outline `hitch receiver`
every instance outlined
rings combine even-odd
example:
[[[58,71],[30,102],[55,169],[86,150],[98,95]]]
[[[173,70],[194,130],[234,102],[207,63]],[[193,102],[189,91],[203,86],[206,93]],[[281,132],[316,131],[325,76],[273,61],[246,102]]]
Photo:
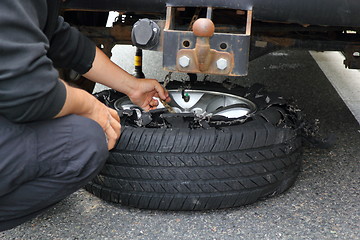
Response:
[[[214,24],[211,18],[213,8],[207,7],[207,17],[196,20],[193,25],[193,31],[174,30],[174,15],[176,8],[172,7],[167,7],[167,14],[164,32],[163,59],[163,63],[165,70],[172,72],[177,71],[177,72],[196,73],[237,76],[246,76],[248,71],[250,40],[252,16],[252,10],[242,11],[247,13],[247,22],[245,27],[245,33],[241,34],[235,33],[223,33],[217,32]]]

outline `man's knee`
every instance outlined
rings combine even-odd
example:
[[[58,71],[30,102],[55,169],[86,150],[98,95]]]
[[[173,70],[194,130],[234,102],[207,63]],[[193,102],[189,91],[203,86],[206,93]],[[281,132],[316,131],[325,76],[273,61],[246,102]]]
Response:
[[[29,128],[33,130],[37,137],[36,145],[37,151],[37,156],[33,161],[35,165],[39,164],[39,169],[37,177],[48,177],[60,179],[70,182],[76,182],[87,177],[102,167],[108,155],[107,145],[105,135],[101,127],[95,121],[79,116],[71,115],[62,118],[49,120],[41,122],[29,124]]]
[[[92,120],[77,116],[70,116],[60,119],[51,120],[38,124],[31,124],[30,128],[37,134],[36,142],[37,146],[38,158],[34,157],[32,165],[39,165],[39,176],[29,179],[21,185],[14,187],[12,191],[5,195],[0,197],[0,231],[13,227],[33,217],[41,210],[59,201],[83,186],[100,171],[108,156],[107,144],[104,133],[99,125]]]
[[[107,148],[107,144],[105,134],[103,130],[99,124],[92,120],[84,117],[76,116],[76,121],[74,121],[74,129],[73,129],[75,137],[76,137],[80,138],[74,141],[80,141],[80,142],[84,141],[87,143],[81,146],[88,150],[90,149],[85,145],[91,145],[91,146],[93,150],[97,150],[101,152],[106,153],[108,152]]]

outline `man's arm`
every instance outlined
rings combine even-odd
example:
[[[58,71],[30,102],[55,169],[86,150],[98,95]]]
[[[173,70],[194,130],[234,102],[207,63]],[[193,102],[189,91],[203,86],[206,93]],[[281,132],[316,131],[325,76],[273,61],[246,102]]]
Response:
[[[94,43],[81,34],[75,29],[71,27],[65,22],[64,22],[62,17],[59,17],[56,30],[51,40],[51,46],[48,55],[54,62],[56,66],[71,68],[93,81],[107,86],[124,93],[129,96],[134,103],[146,110],[154,109],[158,104],[157,100],[154,100],[153,97],[159,97],[164,100],[169,100],[167,93],[155,79],[137,79],[112,62],[110,60],[100,49],[96,48]]]
[[[92,63],[94,59],[95,55],[95,44],[89,39],[83,35],[76,29],[65,22],[63,18],[60,15],[57,20],[56,28],[54,32],[50,37],[50,47],[46,55],[53,61],[55,67],[59,68],[72,69],[76,71],[81,74],[83,74],[88,71],[92,67]]]
[[[156,108],[158,102],[152,98],[154,97],[158,97],[164,100],[170,101],[168,94],[160,84],[155,79],[137,79],[112,62],[110,60],[100,49],[96,48],[95,58],[91,68],[84,76],[93,81],[100,83],[124,93],[128,95],[133,102],[144,109],[148,110]],[[108,145],[110,149],[114,147],[116,140],[120,134],[120,120],[116,111],[107,107],[90,94],[83,90],[71,87],[64,83],[66,87],[66,100],[64,105],[60,112],[55,117],[65,116],[70,114],[74,114],[90,118],[97,122],[103,129],[109,140]]]

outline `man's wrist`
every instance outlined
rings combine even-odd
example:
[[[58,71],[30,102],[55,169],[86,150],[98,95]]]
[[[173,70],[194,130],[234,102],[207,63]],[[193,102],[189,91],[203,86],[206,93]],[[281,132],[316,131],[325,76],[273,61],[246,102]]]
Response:
[[[120,91],[128,96],[131,96],[136,91],[139,89],[139,80],[131,75],[129,73],[129,76],[125,79],[122,80],[124,81],[122,86],[123,86],[121,90]]]
[[[85,91],[81,89],[72,87],[65,83],[64,84],[66,88],[66,98],[65,103],[62,109],[61,110],[55,117],[60,117],[72,114],[80,115],[82,116],[86,115],[91,114],[93,106],[96,104],[97,99],[93,96]]]

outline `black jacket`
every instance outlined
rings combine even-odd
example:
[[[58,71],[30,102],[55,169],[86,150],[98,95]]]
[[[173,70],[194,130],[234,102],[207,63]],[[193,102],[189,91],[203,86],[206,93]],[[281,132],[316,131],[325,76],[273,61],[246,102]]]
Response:
[[[66,97],[66,91],[63,83],[58,80],[58,73],[55,67],[71,68],[82,74],[87,72],[91,68],[95,53],[95,44],[64,22],[63,18],[57,16],[61,1],[55,0],[0,0],[0,114],[14,122],[26,122],[52,118],[60,111],[64,104]]]

